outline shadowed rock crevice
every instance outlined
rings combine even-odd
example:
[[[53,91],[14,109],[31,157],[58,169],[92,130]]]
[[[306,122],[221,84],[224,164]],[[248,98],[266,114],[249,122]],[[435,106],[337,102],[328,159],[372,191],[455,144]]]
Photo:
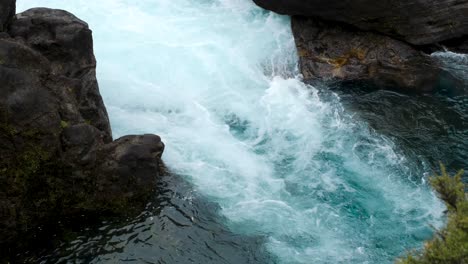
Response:
[[[1,32],[6,30],[9,24],[13,18],[16,12],[16,0],[0,0],[0,34],[2,33]]]

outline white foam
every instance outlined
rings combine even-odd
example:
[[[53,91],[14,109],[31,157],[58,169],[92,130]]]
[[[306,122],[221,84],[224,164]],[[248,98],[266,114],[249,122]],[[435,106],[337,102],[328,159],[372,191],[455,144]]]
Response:
[[[170,168],[193,182],[199,191],[220,205],[231,229],[241,234],[268,236],[268,249],[284,263],[342,263],[391,262],[394,256],[405,251],[404,246],[418,246],[417,242],[407,238],[422,233],[429,223],[438,224],[443,208],[426,186],[407,181],[409,162],[399,154],[391,141],[376,134],[361,123],[344,113],[335,95],[324,101],[316,89],[303,84],[297,74],[297,60],[288,18],[262,11],[247,0],[66,0],[18,0],[18,10],[34,6],[47,6],[70,10],[89,23],[94,32],[100,86],[110,115],[115,136],[133,133],[155,133],[161,135],[167,147],[163,158]]]

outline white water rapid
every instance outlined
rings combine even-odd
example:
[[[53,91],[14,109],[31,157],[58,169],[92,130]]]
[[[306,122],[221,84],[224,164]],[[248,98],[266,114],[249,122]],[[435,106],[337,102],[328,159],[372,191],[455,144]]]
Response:
[[[171,170],[183,176],[195,186],[196,191],[219,205],[227,227],[238,235],[259,235],[267,237],[265,248],[282,263],[390,263],[408,249],[419,246],[433,234],[429,225],[439,225],[444,208],[424,182],[424,174],[413,165],[418,162],[402,155],[392,140],[378,134],[343,109],[337,96],[303,84],[298,74],[294,42],[290,29],[289,18],[261,10],[248,0],[18,0],[18,11],[38,6],[66,9],[89,23],[93,31],[100,89],[109,112],[115,139],[126,134],[152,133],[159,134],[167,146],[163,159]]]

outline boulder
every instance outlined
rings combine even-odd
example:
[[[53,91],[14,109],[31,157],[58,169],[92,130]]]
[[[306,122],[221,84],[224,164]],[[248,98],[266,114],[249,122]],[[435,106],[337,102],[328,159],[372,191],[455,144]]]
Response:
[[[320,18],[324,20],[342,22],[366,31],[376,31],[405,41],[415,45],[431,44],[468,35],[468,0],[383,0],[379,1],[371,0],[351,0],[347,1],[341,0],[253,0],[256,4],[264,8],[281,14],[296,15]]]
[[[49,84],[55,87],[55,92],[62,95],[65,100],[73,100],[61,105],[64,106],[75,105],[77,109],[63,109],[68,118],[77,118],[77,114],[102,131],[106,142],[111,142],[111,130],[107,113],[100,95],[96,75],[96,61],[94,55],[92,33],[87,24],[67,11],[42,8],[33,8],[17,15],[15,21],[11,24],[9,33],[11,37],[42,54],[49,62],[53,77]]]
[[[56,218],[85,214],[122,214],[143,208],[147,199],[152,193],[158,177],[163,173],[161,157],[165,147],[157,135],[126,136],[113,142],[108,116],[101,96],[96,78],[96,62],[93,52],[92,33],[87,24],[66,11],[38,8],[20,14],[10,23],[8,31],[0,36],[0,122],[0,255],[6,252],[19,235],[29,234],[42,224]]]
[[[1,32],[6,30],[8,25],[14,17],[16,8],[16,0],[0,0],[0,32]]]
[[[429,91],[434,89],[440,76],[439,66],[434,59],[403,42],[378,34],[356,30],[352,28],[331,22],[325,22],[320,20],[300,17],[292,17],[292,27],[300,60],[300,68],[306,81],[319,80],[358,81],[370,81],[381,87],[396,87],[416,91]]]
[[[105,145],[99,154],[101,157],[98,159],[100,163],[96,171],[97,178],[96,185],[99,191],[93,200],[105,208],[111,200],[114,206],[113,210],[123,210],[131,207],[131,201],[146,200],[149,194],[154,192],[156,185],[156,179],[155,175],[162,169],[160,160],[164,150],[164,145],[159,136],[149,134],[144,135],[135,135],[122,137],[109,144]]]

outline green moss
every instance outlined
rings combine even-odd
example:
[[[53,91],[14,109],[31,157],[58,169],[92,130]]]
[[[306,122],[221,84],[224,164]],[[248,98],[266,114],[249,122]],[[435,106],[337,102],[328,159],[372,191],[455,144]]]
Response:
[[[68,127],[69,127],[69,123],[67,121],[61,120],[60,124],[62,129],[64,129]]]
[[[444,166],[441,164],[441,175],[437,175],[431,178],[431,184],[438,194],[438,195],[445,203],[448,209],[448,218],[447,225],[444,229],[437,231],[433,239],[426,243],[423,251],[419,252],[414,252],[410,255],[396,262],[400,264],[452,264],[463,264],[468,263],[468,199],[465,191],[466,187],[462,181],[463,171],[458,172],[454,177],[449,176]]]
[[[3,123],[1,124],[0,125],[0,133],[4,136],[11,137],[13,135],[17,133],[16,129],[13,127]]]
[[[92,175],[93,169],[78,171],[83,175],[76,178],[70,177],[73,169],[60,160],[60,156],[50,152],[38,144],[44,135],[35,130],[19,131],[13,126],[0,122],[0,142],[9,142],[8,147],[3,149],[7,151],[0,152],[0,192],[6,193],[8,197],[16,197],[21,201],[12,214],[19,215],[19,221],[25,225],[31,225],[30,220],[50,215],[51,211],[60,214],[66,214],[70,211],[90,212],[103,211],[114,214],[121,214],[131,208],[136,199],[101,193],[96,183],[96,178]],[[68,122],[61,120],[62,129],[68,127]],[[21,142],[20,146],[15,142]]]
[[[4,145],[0,153],[0,192],[5,194],[11,201],[14,206],[7,217],[13,217],[18,223],[18,229],[26,228],[33,225],[35,219],[45,216],[50,210],[54,210],[61,202],[59,202],[66,190],[62,190],[58,193],[60,189],[56,186],[62,176],[62,163],[58,160],[54,160],[54,155],[39,145],[40,139],[42,135],[37,130],[33,129],[21,131],[5,122],[0,125],[0,142]]]

